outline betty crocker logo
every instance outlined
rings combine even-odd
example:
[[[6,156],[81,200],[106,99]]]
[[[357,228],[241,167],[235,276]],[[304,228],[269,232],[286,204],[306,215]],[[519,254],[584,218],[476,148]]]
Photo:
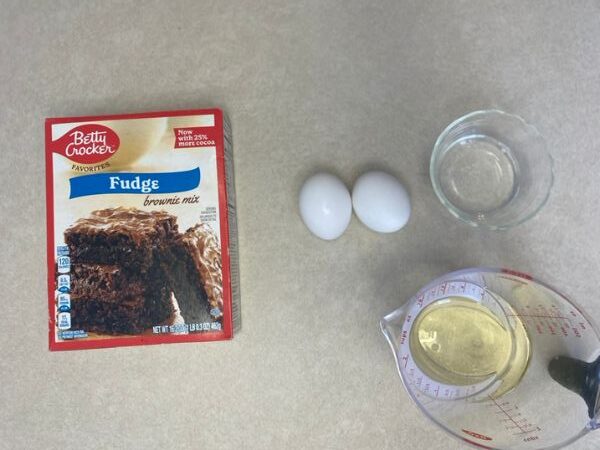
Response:
[[[81,125],[69,131],[57,140],[52,142],[52,151],[62,155],[72,161],[82,164],[94,164],[99,163],[111,157],[118,149],[120,144],[120,140],[117,134],[111,129],[105,126],[98,124]]]

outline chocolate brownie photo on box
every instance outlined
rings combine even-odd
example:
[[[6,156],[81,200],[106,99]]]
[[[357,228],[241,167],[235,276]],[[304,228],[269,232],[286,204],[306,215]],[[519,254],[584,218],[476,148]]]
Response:
[[[73,328],[107,334],[137,334],[168,319],[174,312],[170,286],[160,263],[161,255],[168,251],[173,240],[179,236],[175,217],[161,211],[146,212],[133,208],[118,207],[94,211],[88,217],[79,219],[63,233],[71,256],[72,266],[71,319]]]
[[[162,251],[179,235],[175,216],[162,211],[147,212],[133,208],[118,207],[100,210],[92,212],[89,217],[79,219],[64,232],[65,241],[69,248],[72,263],[118,264],[127,271],[145,272],[154,264]]]
[[[164,322],[173,312],[173,293],[185,324],[203,324],[221,321],[223,317],[223,295],[221,249],[216,235],[208,225],[200,223],[190,228],[183,234],[179,233],[175,217],[161,211],[147,212],[132,208],[119,207],[91,212],[89,217],[79,219],[65,231],[65,238],[72,256],[72,327],[108,334],[137,334],[145,329]],[[194,328],[194,331],[206,331],[205,326]]]
[[[71,309],[72,328],[107,334],[137,334],[152,326],[165,321],[174,313],[170,289],[160,280],[147,279],[125,274],[117,265],[75,264],[72,268]]]

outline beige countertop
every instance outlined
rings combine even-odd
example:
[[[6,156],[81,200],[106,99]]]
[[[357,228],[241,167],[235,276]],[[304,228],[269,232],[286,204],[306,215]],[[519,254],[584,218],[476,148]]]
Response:
[[[600,2],[391,1],[243,1],[54,2],[4,1],[0,6],[0,88],[2,149],[0,215],[2,270],[0,275],[5,294],[0,335],[0,447],[8,449],[206,448],[463,449],[418,412],[401,386],[391,354],[377,325],[380,317],[400,305],[427,281],[448,271],[476,265],[505,266],[535,274],[565,291],[600,322],[600,298],[592,292],[600,273]],[[243,330],[232,341],[206,344],[180,344],[54,353],[48,351],[45,250],[44,117],[192,108],[218,105],[227,111],[233,124],[242,285]],[[428,161],[436,137],[450,121],[471,110],[495,107],[522,115],[545,135],[555,160],[556,181],[548,204],[534,219],[506,233],[483,232],[456,222],[437,200],[429,182]],[[354,217],[345,235],[333,242],[320,241],[307,231],[297,213],[297,193],[304,178],[320,169],[331,170],[350,186],[362,170],[382,167],[401,178],[410,192],[414,208],[408,226],[391,236],[372,233]],[[600,449],[600,434],[589,434],[572,449]]]

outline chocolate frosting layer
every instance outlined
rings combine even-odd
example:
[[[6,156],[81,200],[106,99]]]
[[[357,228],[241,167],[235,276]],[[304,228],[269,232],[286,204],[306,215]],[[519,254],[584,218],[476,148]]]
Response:
[[[221,255],[221,250],[217,238],[211,228],[205,224],[200,223],[189,229],[181,236],[180,241],[182,245],[186,248],[195,265],[196,269],[200,275],[204,289],[207,295],[211,309],[218,308],[221,312],[218,317],[222,317],[223,303],[222,262]]]
[[[73,234],[84,234],[90,236],[100,234],[119,234],[128,236],[138,245],[149,239],[153,240],[176,235],[178,230],[175,217],[163,211],[146,212],[135,208],[118,207],[93,211],[89,217],[79,219],[69,228],[65,232],[66,237]]]

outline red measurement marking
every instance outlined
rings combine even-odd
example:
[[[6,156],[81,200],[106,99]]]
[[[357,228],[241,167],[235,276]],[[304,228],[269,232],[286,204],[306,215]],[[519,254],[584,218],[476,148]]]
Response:
[[[400,343],[400,344],[404,344],[405,341],[408,335],[407,331],[405,330],[403,330],[401,334]]]
[[[478,433],[468,430],[464,429],[460,430],[471,436],[482,440],[491,441],[492,439],[491,437]]]
[[[409,358],[408,355],[405,355],[401,358],[404,362],[404,368],[406,368],[408,363]]]
[[[506,269],[502,269],[502,272],[507,274],[523,278],[528,280],[532,280],[533,279],[531,276],[531,275],[521,272],[504,268]]]
[[[417,297],[417,303],[418,307],[422,307],[424,299],[424,294],[422,294]]]

